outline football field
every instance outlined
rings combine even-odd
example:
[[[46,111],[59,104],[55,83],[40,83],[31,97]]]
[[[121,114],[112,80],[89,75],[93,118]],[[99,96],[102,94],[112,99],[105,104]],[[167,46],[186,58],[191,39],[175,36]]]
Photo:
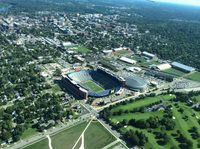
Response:
[[[84,81],[83,85],[94,92],[100,92],[104,90],[105,89],[93,81],[89,80],[85,82]]]

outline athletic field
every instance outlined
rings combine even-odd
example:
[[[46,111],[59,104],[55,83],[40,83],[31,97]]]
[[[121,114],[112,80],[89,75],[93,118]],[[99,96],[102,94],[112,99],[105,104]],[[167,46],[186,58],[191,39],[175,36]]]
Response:
[[[163,71],[166,73],[177,77],[181,77],[185,75],[186,73],[177,69],[173,68],[171,68]]]
[[[90,52],[90,49],[87,48],[82,46],[76,46],[72,48],[73,50],[83,54],[86,53]]]
[[[97,93],[105,90],[104,89],[104,88],[99,85],[93,81],[89,80],[85,82],[82,84],[90,90]]]

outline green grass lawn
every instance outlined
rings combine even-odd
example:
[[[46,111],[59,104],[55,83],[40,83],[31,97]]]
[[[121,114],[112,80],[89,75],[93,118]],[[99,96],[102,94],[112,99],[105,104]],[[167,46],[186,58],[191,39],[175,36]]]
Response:
[[[173,108],[173,114],[176,119],[175,118],[176,124],[176,130],[180,130],[182,134],[193,142],[194,149],[195,148],[197,147],[197,140],[192,139],[192,138],[189,132],[187,131],[190,129],[194,126],[197,126],[195,127],[199,128],[199,125],[197,121],[196,117],[192,117],[192,114],[197,114],[195,115],[200,116],[200,113],[196,112],[192,109],[186,106],[182,103],[179,103],[179,106],[184,109],[184,111],[182,115],[174,105]],[[183,116],[188,116],[188,120],[187,121],[183,119]],[[199,140],[200,142],[200,139]]]
[[[44,139],[44,140],[38,142],[34,144],[24,148],[25,149],[49,149],[48,143],[48,139]]]
[[[100,92],[104,90],[101,86],[94,82],[89,80],[89,81],[84,82],[83,85],[88,87],[88,88],[94,92]]]
[[[61,90],[60,86],[56,84],[57,85],[52,86],[52,90],[54,94],[55,93],[62,91]]]
[[[112,109],[113,113],[114,111],[123,110],[131,110],[135,108],[146,106],[153,103],[158,102],[160,100],[167,100],[171,99],[175,97],[174,95],[170,96],[171,95],[159,95],[161,96],[152,97],[148,97],[142,100],[135,101],[135,102],[133,101],[132,103],[124,105],[121,105],[117,107]]]
[[[90,49],[87,48],[82,46],[76,46],[72,48],[74,50],[78,52],[83,54],[86,53],[90,52]]]
[[[141,129],[131,126],[123,127],[119,130],[122,132],[125,132],[131,129],[135,131],[140,131],[144,133],[148,138],[148,142],[144,145],[145,149],[155,148],[156,149],[169,149],[173,146],[175,146],[179,148],[179,143],[176,139],[176,138],[171,135],[175,133],[178,129],[185,137],[193,142],[193,149],[196,149],[197,147],[198,142],[200,142],[200,138],[196,140],[194,140],[188,130],[195,126],[199,129],[200,129],[199,123],[197,118],[200,117],[200,113],[189,107],[184,103],[180,102],[177,102],[178,106],[179,107],[175,107],[173,102],[172,102],[168,100],[166,100],[174,97],[174,96],[165,95],[165,96],[158,97],[154,97],[154,98],[150,97],[143,99],[144,100],[134,102],[127,105],[120,105],[112,110],[126,109],[130,109],[147,105],[151,103],[150,101],[154,102],[158,100],[155,100],[161,98],[166,99],[162,101],[166,104],[172,106],[172,111],[173,115],[175,118],[174,120],[176,124],[174,130],[166,131],[167,135],[170,137],[169,142],[165,145],[163,146],[158,144],[157,141],[158,141],[153,133],[155,131],[161,131],[160,128],[152,129],[149,131],[146,129]],[[146,112],[142,113],[138,112],[134,113],[123,113],[122,115],[114,116],[110,116],[111,121],[115,123],[118,121],[123,121],[123,119],[127,120],[134,119],[138,119],[136,120],[143,119],[147,119],[151,116],[156,117],[162,117],[164,113],[163,111],[154,111],[152,112]],[[185,109],[183,113],[178,112],[179,108]],[[188,120],[183,119],[186,115],[188,118]],[[200,99],[200,95],[195,97],[196,98]]]
[[[51,136],[50,136],[52,140],[52,147],[56,149],[70,149],[74,146],[75,142],[76,142],[83,131],[88,123],[86,122],[84,122],[80,124],[71,128],[65,130],[55,135]],[[44,139],[44,140],[38,142],[25,148],[26,149],[49,149],[48,144],[48,139]]]
[[[42,93],[44,94],[49,93],[53,93],[58,94],[62,93],[62,91],[59,85],[55,84],[56,85],[52,85],[50,89],[43,90]]]
[[[198,96],[194,96],[191,98],[195,98],[199,103],[200,101],[200,95]]]
[[[105,129],[104,126],[103,126],[98,122],[92,122],[88,128],[85,133],[85,148],[88,149],[100,149],[111,143],[117,139]]]
[[[80,149],[82,141],[82,139],[80,139],[76,145],[74,149]]]
[[[140,56],[135,55],[130,59],[132,59],[137,61],[137,65],[143,67],[147,68],[151,65],[157,65],[161,63],[156,62],[158,61],[152,60],[151,59],[148,63],[147,61],[144,57],[140,57]]]
[[[195,72],[191,74],[186,77],[188,79],[196,81],[200,81],[200,72]]]
[[[165,73],[179,77],[181,77],[186,74],[185,72],[178,70],[174,68],[172,68],[162,71],[165,72]]]
[[[37,132],[38,131],[34,128],[29,128],[25,130],[21,137],[21,139],[24,139],[36,134]]]
[[[118,51],[114,52],[114,55],[119,56],[123,56],[128,55],[132,53],[132,51],[124,50],[120,50],[122,51]]]
[[[139,57],[141,56],[134,55],[132,58],[132,59],[137,61],[139,63],[145,63],[146,61],[147,60],[143,57]]]
[[[118,121],[120,122],[124,120],[124,119],[128,120],[133,119],[139,120],[140,119],[146,119],[152,116],[156,116],[161,117],[163,115],[163,111],[157,111],[155,112],[141,113],[137,112],[139,113],[129,113],[125,114],[125,113],[121,115],[113,116],[110,117],[112,121],[112,122],[117,123]]]
[[[148,138],[148,143],[146,143],[144,147],[146,148],[144,149],[151,149],[149,148],[158,149],[167,149],[166,146],[160,146],[157,142],[157,141],[152,133],[150,133],[146,130],[144,129],[140,129],[130,126],[126,127],[128,128],[122,128],[122,130],[120,131],[125,132],[129,130],[139,131],[144,133]]]
[[[56,149],[71,149],[74,145],[78,139],[85,128],[87,124],[86,122],[83,123],[66,130],[59,133],[53,136],[51,136],[52,142],[52,147]]]

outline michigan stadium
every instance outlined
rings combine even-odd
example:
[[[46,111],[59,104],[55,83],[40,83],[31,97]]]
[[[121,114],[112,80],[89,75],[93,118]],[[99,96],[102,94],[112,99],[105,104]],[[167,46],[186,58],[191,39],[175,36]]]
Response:
[[[113,94],[120,90],[120,88],[124,85],[125,81],[124,79],[115,75],[108,70],[102,67],[99,67],[95,70],[83,70],[76,72],[72,72],[67,74],[63,74],[62,77],[64,84],[67,90],[68,90],[76,96],[86,99],[89,97],[94,97],[98,98],[108,96],[111,94]]]

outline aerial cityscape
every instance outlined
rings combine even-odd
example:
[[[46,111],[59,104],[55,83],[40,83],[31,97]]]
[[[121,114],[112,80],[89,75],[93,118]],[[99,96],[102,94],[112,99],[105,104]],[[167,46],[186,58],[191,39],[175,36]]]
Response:
[[[0,0],[0,136],[0,149],[136,149],[200,149],[200,2],[193,0],[189,2],[185,0],[170,1],[164,0]]]

